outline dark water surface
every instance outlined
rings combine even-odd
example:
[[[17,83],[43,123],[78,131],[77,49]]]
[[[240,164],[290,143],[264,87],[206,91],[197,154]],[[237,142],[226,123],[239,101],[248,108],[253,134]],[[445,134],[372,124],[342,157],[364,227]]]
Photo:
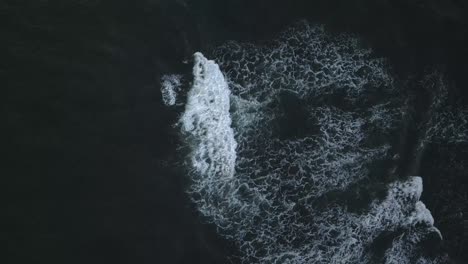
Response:
[[[321,1],[206,0],[128,1],[0,1],[1,43],[0,77],[4,81],[2,103],[4,164],[1,172],[5,196],[3,235],[7,243],[6,263],[225,263],[236,248],[217,236],[213,226],[203,224],[184,191],[188,183],[181,170],[170,165],[177,157],[178,138],[172,126],[179,114],[163,106],[160,91],[160,76],[169,73],[186,73],[192,66],[180,62],[190,59],[195,50],[209,53],[210,49],[228,40],[248,40],[256,43],[266,41],[299,19],[325,24],[330,31],[355,33],[380,56],[387,58],[397,74],[419,78],[434,66],[442,68],[450,85],[449,96],[453,104],[468,105],[468,5],[462,1],[347,1],[343,0]],[[418,129],[410,124],[407,135],[402,136],[402,157],[400,175],[415,174],[423,176],[425,185],[422,199],[431,211],[445,239],[434,251],[445,250],[461,264],[467,261],[467,240],[463,236],[463,219],[467,216],[468,156],[465,144],[436,144],[429,146],[416,168],[411,154],[403,155],[413,150]],[[413,98],[416,118],[427,110],[427,94],[421,93]],[[285,136],[300,134],[302,128],[298,125],[284,132]],[[286,112],[301,121],[296,108],[287,108]],[[285,94],[284,101],[298,100]]]

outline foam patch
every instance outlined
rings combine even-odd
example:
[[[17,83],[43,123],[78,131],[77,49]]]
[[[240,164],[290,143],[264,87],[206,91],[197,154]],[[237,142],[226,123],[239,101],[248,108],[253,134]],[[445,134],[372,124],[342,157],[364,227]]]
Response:
[[[204,218],[216,226],[220,235],[234,242],[239,247],[241,255],[236,257],[243,263],[371,263],[376,257],[371,249],[374,242],[384,231],[399,234],[385,251],[383,262],[388,263],[441,263],[442,259],[430,259],[422,254],[420,243],[428,235],[438,232],[430,213],[419,199],[422,191],[422,179],[415,177],[390,183],[382,199],[375,199],[361,206],[366,210],[354,211],[349,209],[345,199],[328,199],[348,192],[363,181],[371,184],[381,181],[382,174],[391,172],[375,169],[376,163],[391,159],[395,154],[390,138],[395,134],[401,122],[402,100],[384,60],[373,57],[371,50],[360,47],[358,39],[347,35],[333,36],[325,32],[324,28],[303,23],[285,32],[269,46],[260,46],[231,42],[216,49],[214,53],[219,66],[199,53],[194,54],[193,84],[188,94],[184,112],[179,122],[184,141],[190,151],[186,165],[190,172],[191,184],[188,193]],[[287,137],[281,136],[277,127],[283,126],[296,115],[284,112],[297,110],[304,120],[303,133]],[[285,109],[284,91],[288,91],[289,98],[302,106],[291,110]]]

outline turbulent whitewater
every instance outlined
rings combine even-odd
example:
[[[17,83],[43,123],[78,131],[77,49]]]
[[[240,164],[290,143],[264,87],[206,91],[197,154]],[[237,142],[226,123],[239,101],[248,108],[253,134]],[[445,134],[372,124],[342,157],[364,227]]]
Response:
[[[421,201],[422,181],[420,177],[399,178],[394,173],[398,158],[395,139],[405,113],[405,101],[384,60],[375,57],[369,49],[363,48],[355,37],[346,35],[330,35],[321,27],[303,23],[284,32],[274,42],[259,46],[247,43],[229,42],[213,51],[214,60],[209,60],[200,53],[194,55],[193,80],[179,125],[184,143],[189,151],[186,164],[191,182],[188,193],[204,218],[216,226],[219,234],[237,245],[241,254],[237,259],[245,263],[443,263],[442,256],[427,256],[423,249],[423,242],[431,238],[442,238],[429,211]],[[176,101],[168,84],[166,90],[168,105]]]

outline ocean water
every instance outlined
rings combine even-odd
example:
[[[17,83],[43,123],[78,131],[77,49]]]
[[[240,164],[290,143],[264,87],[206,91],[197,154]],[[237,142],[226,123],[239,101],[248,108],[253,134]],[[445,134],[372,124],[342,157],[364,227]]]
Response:
[[[410,174],[419,166],[427,145],[439,141],[459,143],[468,141],[465,109],[447,109],[447,87],[442,73],[434,70],[419,80],[403,79],[395,75],[387,61],[374,55],[371,49],[363,47],[356,35],[328,33],[324,26],[301,22],[295,24],[265,44],[229,41],[211,50],[212,61],[199,52],[194,54],[192,76],[166,75],[162,81],[163,100],[169,107],[176,104],[177,93],[183,92],[179,78],[193,78],[184,102],[177,102],[185,107],[177,124],[187,155],[183,163],[190,181],[187,191],[202,220],[214,225],[219,235],[234,244],[239,252],[229,258],[238,263],[446,263],[450,260],[444,251],[428,254],[428,244],[439,245],[444,237],[434,224],[433,216],[420,199],[423,188],[422,177]],[[406,124],[412,120],[410,95],[417,85],[430,95],[427,113],[418,118],[420,129],[405,172],[399,171],[402,155],[400,138]]]
[[[276,263],[326,261],[367,263],[432,261],[445,262],[447,253],[452,263],[467,263],[465,225],[468,208],[466,113],[468,102],[468,22],[468,6],[462,1],[288,0],[138,0],[69,0],[26,1],[0,0],[2,34],[0,67],[3,147],[5,155],[1,169],[4,203],[2,236],[8,243],[2,263],[205,263]]]

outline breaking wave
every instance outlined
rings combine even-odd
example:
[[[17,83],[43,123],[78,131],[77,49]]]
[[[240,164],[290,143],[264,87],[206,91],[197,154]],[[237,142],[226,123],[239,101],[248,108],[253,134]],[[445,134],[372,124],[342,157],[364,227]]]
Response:
[[[393,175],[398,158],[395,139],[402,120],[404,101],[385,61],[374,57],[371,50],[362,47],[355,37],[347,35],[330,35],[321,27],[303,23],[284,32],[272,43],[262,46],[245,43],[230,42],[216,49],[213,55],[219,66],[199,53],[194,54],[193,83],[188,94],[184,112],[179,122],[184,141],[190,152],[186,163],[191,179],[188,193],[203,216],[217,227],[219,234],[236,243],[241,253],[239,260],[244,263],[442,263],[443,257],[428,257],[422,249],[422,242],[434,236],[441,238],[430,212],[420,200],[422,181],[420,177],[399,178]]]

